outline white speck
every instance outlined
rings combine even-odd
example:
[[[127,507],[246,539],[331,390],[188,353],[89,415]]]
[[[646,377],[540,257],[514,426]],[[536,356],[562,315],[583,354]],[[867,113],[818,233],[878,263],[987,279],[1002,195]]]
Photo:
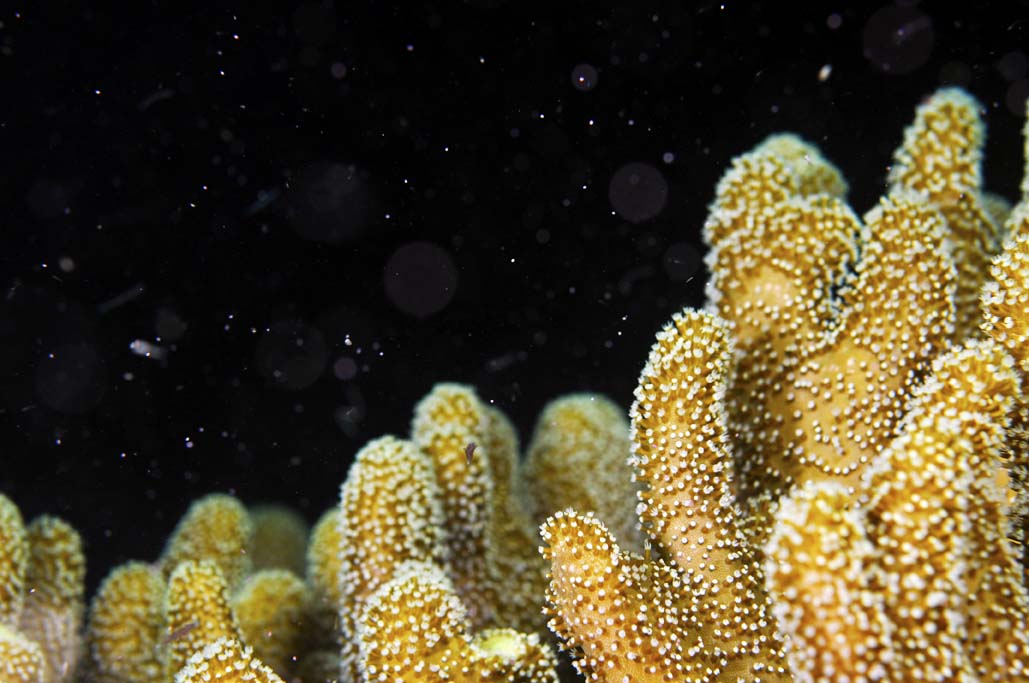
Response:
[[[824,64],[820,69],[818,73],[818,81],[823,82],[827,81],[831,75],[832,71],[832,64]]]

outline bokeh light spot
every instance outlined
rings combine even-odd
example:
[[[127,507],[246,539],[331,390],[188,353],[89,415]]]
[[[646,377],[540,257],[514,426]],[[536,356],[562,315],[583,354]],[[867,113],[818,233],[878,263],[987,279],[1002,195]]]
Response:
[[[384,284],[387,297],[399,310],[419,318],[425,318],[445,308],[453,297],[458,283],[457,271],[452,258],[446,250],[432,243],[419,241],[406,244],[397,249],[389,258],[384,269]]]
[[[651,219],[659,215],[666,205],[668,197],[668,186],[663,174],[655,167],[647,163],[634,162],[625,165],[614,173],[609,184],[608,193],[612,208],[624,219],[634,223],[640,223]]]
[[[259,373],[274,386],[289,390],[298,390],[309,386],[316,381],[325,369],[328,358],[328,351],[323,335],[318,329],[299,320],[283,320],[273,324],[258,342],[256,349],[256,360]]]
[[[290,198],[290,218],[295,231],[303,238],[317,242],[336,244],[350,243],[362,235],[367,225],[370,203],[370,191],[363,173],[353,164],[326,162],[316,162],[303,167],[296,176]]]
[[[930,17],[913,6],[907,5],[888,5],[879,9],[870,17],[865,25],[862,37],[863,51],[864,56],[883,72],[894,74],[909,74],[929,61],[934,42],[934,31]]]
[[[44,404],[62,413],[71,414],[85,413],[96,406],[104,396],[107,384],[105,368],[94,346],[85,342],[63,344],[44,357],[36,368],[35,379],[36,393]]]

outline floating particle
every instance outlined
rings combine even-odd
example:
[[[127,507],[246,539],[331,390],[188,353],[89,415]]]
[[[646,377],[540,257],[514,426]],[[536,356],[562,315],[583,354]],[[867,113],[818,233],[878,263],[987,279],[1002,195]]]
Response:
[[[578,90],[582,92],[588,92],[595,88],[599,80],[599,74],[596,68],[589,64],[578,64],[572,69],[571,76],[571,81],[573,86]]]

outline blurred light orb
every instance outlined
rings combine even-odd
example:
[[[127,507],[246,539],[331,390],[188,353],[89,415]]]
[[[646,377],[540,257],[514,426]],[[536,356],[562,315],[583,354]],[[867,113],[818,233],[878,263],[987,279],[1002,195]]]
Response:
[[[35,371],[35,391],[42,403],[61,413],[77,415],[87,412],[99,404],[105,394],[107,386],[106,370],[94,346],[86,342],[63,344],[42,358]]]
[[[571,84],[578,90],[582,92],[587,92],[593,90],[599,82],[599,74],[596,68],[589,64],[581,63],[572,68],[571,75]]]
[[[301,168],[292,184],[289,206],[289,215],[293,228],[302,238],[320,243],[337,244],[348,244],[360,237],[366,228],[370,212],[371,193],[363,172],[352,164],[329,162],[314,162]]]
[[[154,331],[157,337],[165,341],[172,342],[180,340],[185,334],[188,328],[188,325],[177,312],[170,308],[166,307],[161,307],[156,311],[154,325]]]
[[[357,375],[358,367],[354,359],[348,356],[340,356],[335,362],[333,366],[333,371],[336,378],[344,381],[353,379]]]
[[[901,75],[911,73],[928,61],[932,52],[934,41],[934,31],[931,18],[912,5],[886,5],[871,15],[865,25],[862,37],[863,55],[882,72]]]
[[[288,390],[296,390],[305,388],[313,384],[324,371],[328,360],[328,349],[323,335],[318,329],[300,320],[282,320],[271,325],[258,342],[255,353],[258,371],[271,385]]]
[[[634,223],[640,223],[653,219],[661,213],[667,204],[669,187],[663,175],[655,166],[640,162],[632,162],[621,167],[613,175],[609,183],[608,194],[612,208],[624,219]]]
[[[419,319],[425,318],[445,308],[455,294],[458,282],[457,269],[451,256],[446,250],[430,242],[416,241],[401,246],[390,256],[384,268],[384,284],[386,296],[398,309]]]

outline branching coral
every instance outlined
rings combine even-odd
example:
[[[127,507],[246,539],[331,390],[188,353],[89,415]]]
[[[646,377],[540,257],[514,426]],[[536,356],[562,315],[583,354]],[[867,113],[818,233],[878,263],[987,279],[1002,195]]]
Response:
[[[651,558],[621,551],[611,533],[592,515],[569,511],[556,514],[542,527],[550,571],[551,627],[579,654],[578,667],[590,678],[607,681],[796,681],[1022,680],[1029,669],[1029,602],[1019,557],[1009,539],[1023,537],[1028,415],[1024,396],[1029,241],[1018,235],[1028,197],[1011,211],[982,193],[980,171],[982,132],[975,101],[951,89],[925,101],[896,156],[891,192],[861,222],[843,202],[840,175],[815,148],[791,136],[775,136],[736,161],[720,184],[704,234],[712,247],[709,313],[685,312],[661,330],[640,380],[630,418],[643,528],[656,547]],[[989,273],[985,270],[1003,238],[994,215],[1004,220],[1011,239]]]
[[[168,683],[183,673],[196,654],[222,640],[236,644],[213,653],[203,666],[215,666],[215,662],[230,661],[242,666],[266,667],[241,644],[247,640],[285,675],[292,670],[294,658],[307,650],[299,645],[314,617],[315,605],[302,578],[282,568],[251,572],[252,524],[247,510],[231,496],[213,494],[194,503],[176,527],[159,562],[152,565],[134,561],[112,570],[93,599],[87,630],[90,673],[100,680],[115,683]],[[273,545],[292,549],[279,560],[295,563],[297,550],[305,545],[304,539],[283,539],[281,531]],[[192,676],[211,670],[194,667]]]
[[[890,170],[888,193],[861,219],[843,200],[847,187],[839,171],[813,146],[792,135],[775,135],[736,160],[719,184],[704,231],[712,274],[707,311],[683,311],[659,332],[641,376],[628,424],[615,404],[592,394],[561,397],[543,410],[523,464],[514,426],[466,385],[439,384],[417,405],[409,439],[382,437],[361,449],[341,489],[340,502],[309,531],[301,516],[281,506],[247,509],[230,495],[209,496],[191,505],[154,564],[131,562],[111,572],[94,598],[87,627],[87,664],[78,670],[85,568],[80,539],[66,522],[43,516],[26,527],[16,506],[0,495],[0,683],[68,683],[77,674],[99,683],[273,683],[338,679],[343,683],[477,681],[556,683],[557,658],[540,630],[540,607],[587,677],[612,683],[647,682],[1011,681],[1029,678],[1029,574],[1025,557],[1029,504],[1029,172],[1015,207],[982,188],[983,127],[975,100],[951,88],[920,104]]]

